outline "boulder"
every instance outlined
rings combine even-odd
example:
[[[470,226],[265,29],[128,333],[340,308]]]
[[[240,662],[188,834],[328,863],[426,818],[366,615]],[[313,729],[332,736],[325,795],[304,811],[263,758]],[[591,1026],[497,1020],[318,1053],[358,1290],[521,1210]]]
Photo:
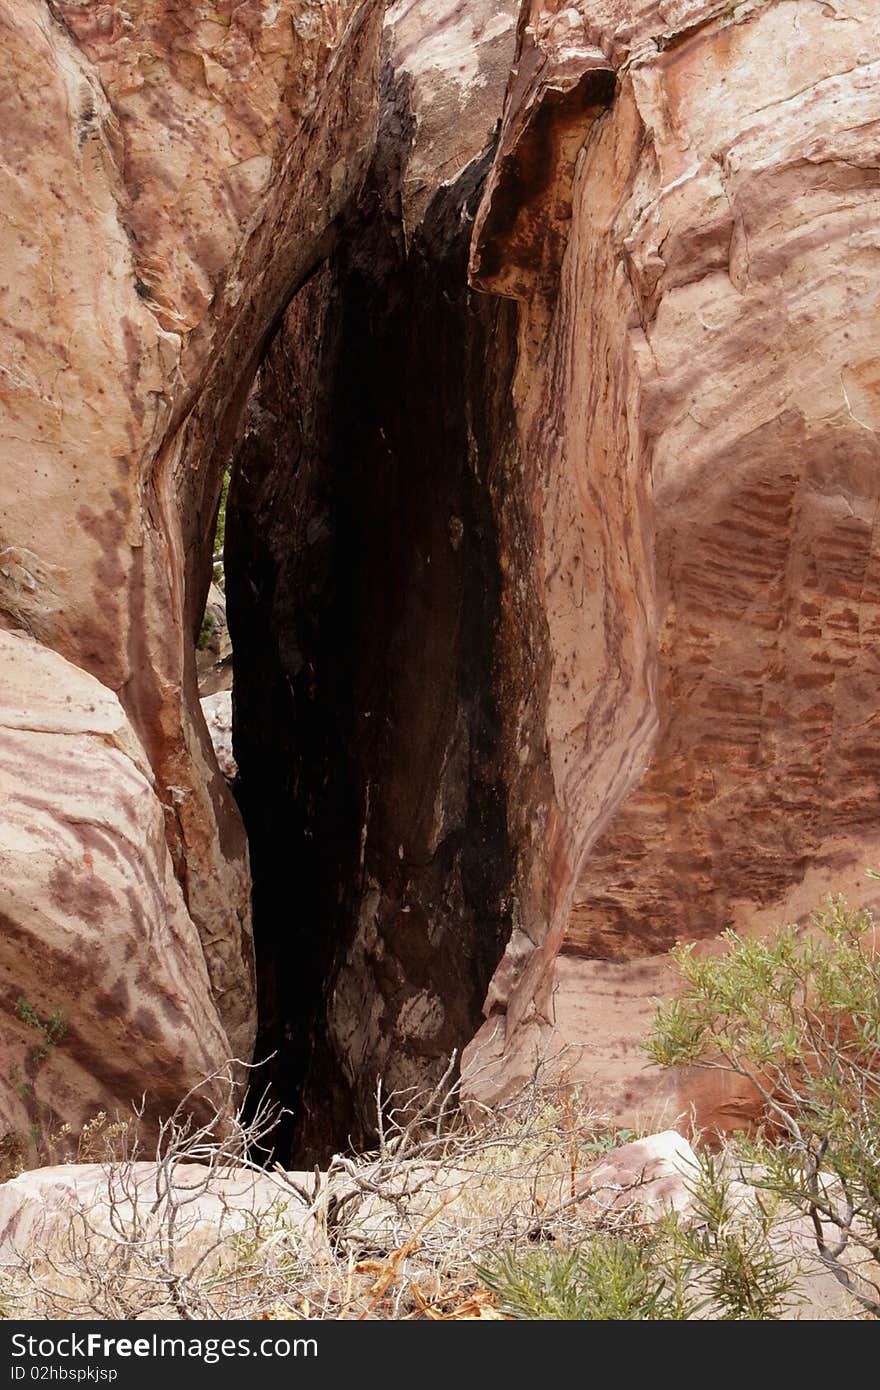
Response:
[[[614,1149],[606,1156],[595,1161],[578,1180],[578,1191],[588,1211],[598,1216],[635,1207],[645,1221],[659,1220],[665,1213],[690,1214],[693,1209],[693,1184],[699,1172],[698,1160],[690,1144],[676,1131],[670,1130],[648,1136]]]
[[[582,1211],[600,1221],[624,1215],[650,1227],[671,1215],[686,1226],[699,1225],[701,1217],[694,1190],[700,1174],[700,1162],[689,1142],[674,1130],[646,1136],[617,1148],[594,1162],[577,1182]],[[797,1272],[796,1284],[782,1320],[850,1319],[861,1315],[859,1305],[833,1273],[818,1258],[812,1221],[784,1202],[777,1202],[766,1234],[767,1243],[777,1257]],[[759,1192],[744,1176],[730,1154],[719,1163],[719,1173],[731,1168],[738,1176],[725,1175],[730,1224],[742,1223],[745,1232],[750,1222],[764,1216],[757,1204]],[[845,1266],[858,1285],[858,1268],[869,1264],[855,1247],[844,1255]],[[774,1199],[761,1195],[764,1209],[770,1211]],[[833,1244],[836,1231],[828,1226],[825,1237]],[[761,1175],[756,1169],[750,1176],[758,1182]],[[710,1317],[711,1304],[700,1315]]]
[[[53,1136],[66,1123],[74,1133],[100,1113],[131,1115],[130,1104],[147,1095],[147,1123],[236,1054],[211,990],[203,943],[186,906],[167,845],[164,810],[149,761],[117,696],[96,678],[25,635],[0,631],[0,1021],[4,1084],[0,1091],[0,1119],[4,1150],[32,1164],[52,1152]],[[221,1087],[207,1085],[202,1106],[220,1102]]]
[[[228,781],[234,781],[237,771],[232,744],[232,690],[221,690],[210,695],[202,697],[200,703],[220,770]]]
[[[110,1166],[98,1164],[67,1164],[30,1171],[0,1186],[0,1265],[15,1266],[21,1259],[60,1254],[77,1236],[77,1218],[87,1217],[89,1233],[116,1241],[126,1229],[142,1242],[158,1231],[174,1207],[181,1254],[194,1255],[220,1238],[252,1233],[260,1219],[273,1231],[279,1227],[304,1230],[307,1208],[278,1178],[246,1168],[214,1167],[192,1162],[181,1162],[168,1169],[153,1162],[140,1161]]]

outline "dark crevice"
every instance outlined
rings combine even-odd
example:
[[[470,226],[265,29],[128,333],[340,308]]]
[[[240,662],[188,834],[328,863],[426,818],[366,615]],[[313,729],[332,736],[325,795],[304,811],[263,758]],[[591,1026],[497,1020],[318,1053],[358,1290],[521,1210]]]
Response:
[[[438,194],[407,252],[401,231],[394,170],[379,164],[347,221],[335,252],[292,302],[260,367],[233,470],[226,524],[227,607],[234,652],[234,734],[239,773],[236,789],[250,841],[260,1009],[258,1056],[266,1057],[273,1093],[292,1113],[277,1152],[284,1162],[320,1161],[334,1146],[367,1142],[377,1073],[391,1086],[429,1081],[478,1026],[486,988],[510,932],[513,868],[507,833],[501,726],[492,691],[501,588],[493,493],[508,415],[509,382],[498,369],[497,339],[510,338],[511,306],[468,291],[466,269],[472,217],[488,158]]]

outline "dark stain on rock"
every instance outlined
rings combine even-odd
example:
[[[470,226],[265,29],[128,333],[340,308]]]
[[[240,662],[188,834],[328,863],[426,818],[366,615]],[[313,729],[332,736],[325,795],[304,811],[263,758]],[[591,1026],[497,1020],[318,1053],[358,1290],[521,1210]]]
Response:
[[[489,980],[509,934],[511,862],[501,755],[501,724],[491,685],[501,586],[490,484],[496,432],[507,418],[510,393],[485,381],[490,342],[511,307],[467,291],[466,268],[471,223],[487,160],[438,195],[406,254],[390,170],[377,167],[333,260],[296,299],[266,357],[233,477],[227,513],[227,595],[236,671],[234,733],[240,776],[236,791],[250,836],[261,1025],[260,1053],[276,1053],[269,1068],[278,1096],[299,1112],[281,1157],[316,1155],[370,1132],[376,1074],[418,1054],[427,1081],[476,1030]],[[353,1087],[331,1005],[373,881],[383,890],[374,922],[382,944],[370,955],[368,995],[378,996],[387,1025],[370,1035]],[[414,1038],[394,1029],[402,1005],[426,988],[441,996],[445,1020],[434,1036]]]
[[[146,1039],[151,1042],[158,1043],[168,1036],[167,1032],[163,1030],[154,1014],[144,1007],[140,1007],[134,1012],[132,1020],[134,1028]]]
[[[124,1016],[129,1012],[130,1004],[130,997],[128,987],[124,979],[119,977],[110,989],[99,991],[95,996],[95,1005],[98,1012],[111,1016]]]
[[[594,123],[613,100],[616,82],[615,70],[595,62],[572,83],[555,88],[545,78],[523,129],[510,136],[510,148],[502,151],[488,208],[483,214],[473,258],[474,284],[516,298],[526,298],[534,285],[545,288],[555,285],[567,241],[575,156]]]
[[[51,873],[48,882],[50,901],[66,915],[74,919],[78,919],[94,929],[106,924],[111,927],[118,906],[112,893],[92,871],[76,873],[68,867],[59,865]]]

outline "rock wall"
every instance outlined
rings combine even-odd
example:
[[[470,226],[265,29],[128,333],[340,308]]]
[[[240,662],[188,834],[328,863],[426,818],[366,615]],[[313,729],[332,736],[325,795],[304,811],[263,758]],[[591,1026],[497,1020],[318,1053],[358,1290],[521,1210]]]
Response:
[[[4,820],[16,830],[4,848],[12,917],[2,947],[4,1030],[15,1034],[23,1058],[32,1039],[13,1009],[18,996],[62,1010],[78,1043],[75,1064],[59,1046],[40,1073],[45,1102],[62,1119],[80,1124],[94,1103],[125,1105],[161,1072],[165,1077],[156,1100],[187,1090],[208,1062],[251,1055],[255,1026],[249,871],[242,822],[215,760],[196,696],[193,643],[210,578],[210,547],[222,473],[263,343],[293,292],[328,246],[334,218],[362,174],[374,134],[380,5],[374,0],[305,0],[181,5],[155,0],[138,5],[4,0],[0,7],[0,144],[4,215],[0,229],[3,426],[0,441],[0,599],[4,672],[27,668],[27,684],[8,686],[28,703],[3,726],[12,770],[3,784]],[[74,738],[53,708],[63,689],[73,705],[98,699],[125,753],[85,716]],[[91,817],[68,785],[78,756],[100,776]],[[46,683],[53,712],[24,739]],[[128,864],[135,827],[145,835],[141,864]],[[59,655],[43,662],[28,638]],[[35,800],[24,793],[29,777],[40,788]],[[100,866],[88,844],[100,839]]]
[[[803,916],[828,887],[871,903],[860,876],[878,852],[874,693],[879,590],[874,520],[880,419],[877,116],[880,16],[872,0],[747,0],[736,6],[703,0],[473,0],[221,0],[209,6],[0,0],[2,118],[0,564],[3,942],[0,946],[0,1013],[10,1133],[28,1119],[23,1084],[72,1123],[154,1086],[159,1108],[228,1054],[251,1055],[259,978],[262,1051],[275,1051],[273,1083],[298,1114],[288,1140],[304,1155],[368,1131],[376,1073],[391,1087],[422,1083],[465,1041],[473,1091],[491,1096],[556,1040],[578,1044],[581,1072],[621,1115],[685,1101],[643,1070],[636,1045],[671,942]],[[228,619],[235,644],[234,743],[238,796],[253,855],[257,969],[251,939],[251,882],[242,816],[218,767],[197,695],[193,646],[211,577],[211,547],[222,474],[234,454],[227,532]],[[27,1079],[36,1029],[60,1008],[70,1032]]]
[[[514,940],[489,994],[490,1018],[475,1047],[503,1054],[506,1072],[519,1071],[556,1012],[562,1040],[587,1043],[580,1074],[602,1073],[623,1109],[652,1106],[658,1085],[617,1029],[595,1026],[612,1008],[639,1018],[664,981],[656,966],[673,940],[713,939],[727,925],[753,930],[806,915],[828,889],[875,901],[863,874],[878,854],[876,725],[878,558],[875,530],[880,382],[877,369],[878,123],[874,100],[880,55],[880,16],[871,2],[835,8],[803,3],[549,4],[525,5],[499,149],[476,222],[471,275],[484,290],[517,299],[520,350],[514,391],[523,457],[536,460],[529,572],[548,627],[549,674],[543,717],[552,781],[545,829],[536,825],[525,881],[554,878],[547,911],[526,913],[525,939]]]
[[[291,306],[254,390],[232,495],[236,726],[242,797],[255,855],[266,1036],[287,1060],[306,1146],[366,1127],[377,1073],[398,1086],[424,1081],[468,1035],[482,993],[485,1019],[465,1055],[474,1092],[487,1098],[531,1066],[536,1050],[575,1044],[575,1069],[623,1119],[684,1105],[684,1096],[643,1066],[638,1043],[656,995],[671,987],[664,954],[676,938],[713,940],[729,924],[754,930],[809,911],[827,887],[870,901],[860,877],[874,850],[877,764],[870,745],[876,435],[876,124],[869,104],[879,37],[875,10],[794,3],[597,3],[527,3],[504,19],[494,5],[398,4],[387,11],[379,140],[368,182],[347,211],[339,248]]]

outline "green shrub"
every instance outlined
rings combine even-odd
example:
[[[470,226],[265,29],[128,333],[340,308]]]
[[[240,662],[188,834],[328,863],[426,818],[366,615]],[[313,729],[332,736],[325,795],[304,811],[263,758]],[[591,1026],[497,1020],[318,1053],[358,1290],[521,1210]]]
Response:
[[[212,614],[207,610],[203,616],[197,642],[197,651],[204,652],[210,650],[216,631],[216,622]]]
[[[64,1014],[62,1010],[56,1009],[44,1020],[40,1018],[35,1008],[22,996],[18,996],[14,1008],[16,1016],[29,1027],[39,1034],[39,1041],[31,1050],[32,1060],[36,1063],[46,1060],[58,1042],[62,1040],[67,1030]]]
[[[776,1220],[775,1204],[757,1199],[746,1204],[734,1197],[732,1181],[723,1163],[706,1151],[699,1156],[697,1169],[688,1185],[693,1205],[685,1220],[671,1214],[666,1223],[672,1267],[677,1275],[677,1288],[687,1288],[687,1317],[705,1316],[720,1320],[777,1320],[794,1301],[799,1269],[791,1255],[775,1250],[771,1237]]]
[[[684,1218],[671,1211],[648,1238],[634,1233],[598,1233],[573,1250],[542,1246],[527,1250],[507,1249],[490,1255],[477,1266],[478,1277],[496,1294],[500,1311],[511,1317],[532,1320],[776,1320],[794,1302],[798,1269],[790,1256],[776,1251],[769,1238],[774,1219],[772,1211],[760,1202],[741,1211],[733,1200],[730,1181],[712,1155],[702,1156],[691,1180],[692,1211]]]
[[[654,1320],[676,1317],[662,1272],[651,1267],[649,1250],[621,1237],[599,1236],[571,1252],[544,1246],[522,1251],[508,1249],[490,1256],[476,1268],[480,1278],[497,1296],[499,1310],[512,1317],[530,1320]]]
[[[819,1258],[870,1313],[880,1315],[880,964],[873,948],[873,922],[868,912],[851,910],[840,897],[815,916],[809,932],[790,925],[768,942],[727,933],[727,952],[720,957],[697,960],[689,946],[674,953],[685,985],[682,995],[659,1008],[647,1051],[661,1065],[689,1065],[726,1070],[749,1080],[766,1116],[761,1130],[745,1147],[754,1186],[785,1199],[810,1218]]]

